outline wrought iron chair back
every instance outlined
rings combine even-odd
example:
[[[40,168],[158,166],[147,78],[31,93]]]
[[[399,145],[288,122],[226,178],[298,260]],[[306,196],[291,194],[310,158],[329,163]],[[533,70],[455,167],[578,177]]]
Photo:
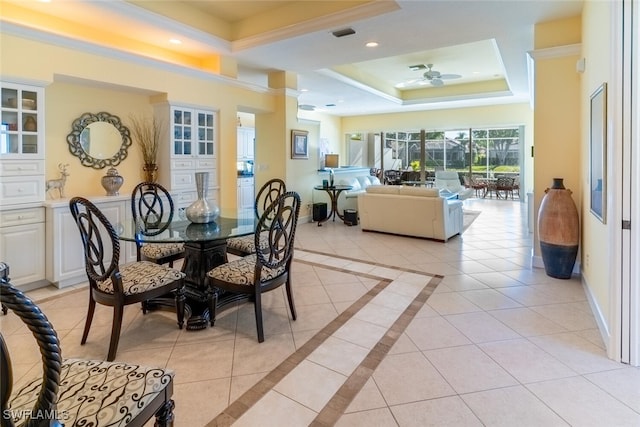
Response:
[[[111,223],[93,203],[86,199],[79,197],[75,197],[70,200],[70,210],[80,232],[84,252],[86,272],[92,287],[118,273],[120,253],[120,244],[117,233]],[[104,232],[109,239],[104,240],[102,236]],[[118,291],[122,291],[121,287]]]
[[[174,202],[169,192],[162,185],[152,182],[143,182],[136,185],[132,193],[131,202],[132,215],[136,229],[136,241],[137,261],[146,260],[161,264],[168,263],[172,267],[175,260],[181,259],[185,257],[184,244],[180,243],[143,243],[144,237],[149,236],[157,236],[166,232],[173,218],[175,211]]]
[[[293,245],[300,207],[300,198],[298,194],[294,192],[289,192],[282,195],[267,208],[260,219],[257,229],[264,230],[268,244],[263,250],[257,252],[257,260],[256,271],[261,265],[274,270],[285,266],[288,271],[293,255]],[[255,244],[258,245],[260,240],[260,235],[256,232],[255,239]]]
[[[259,343],[264,341],[261,294],[285,285],[289,305],[293,321],[297,318],[291,285],[290,269],[293,258],[295,233],[297,226],[301,202],[298,194],[294,192],[286,192],[268,207],[260,218],[257,228],[262,233],[255,233],[254,240],[255,247],[260,248],[255,254],[218,266],[207,273],[208,283],[214,296],[210,309],[212,314],[211,323],[215,323],[217,302],[222,293],[228,293],[232,295],[246,295],[253,300],[256,319],[256,325]]]
[[[256,197],[254,205],[254,213],[256,219],[260,219],[265,211],[283,194],[286,192],[286,185],[284,181],[278,178],[274,178],[266,182],[259,191]],[[227,240],[227,252],[239,256],[246,256],[256,252],[254,239],[254,235],[242,236],[244,237],[231,238]],[[260,228],[256,227],[257,230],[263,230]],[[261,233],[257,231],[256,236]]]
[[[140,261],[119,266],[120,245],[116,231],[110,222],[98,208],[90,201],[81,197],[75,197],[70,200],[70,210],[79,230],[85,254],[85,269],[90,283],[90,297],[84,332],[80,344],[86,343],[93,317],[96,302],[105,305],[113,307],[114,317],[107,361],[115,360],[123,317],[124,306],[145,301],[169,294],[174,293],[178,326],[181,330],[183,325],[185,302],[184,273],[169,267],[145,261]],[[108,238],[103,240],[103,232]],[[142,311],[146,313],[145,304]]]

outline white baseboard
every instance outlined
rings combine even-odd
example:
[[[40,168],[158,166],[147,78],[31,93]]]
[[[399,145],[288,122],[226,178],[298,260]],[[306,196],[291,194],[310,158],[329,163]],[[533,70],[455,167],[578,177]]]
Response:
[[[615,358],[619,356],[617,356],[614,351],[610,351],[611,335],[609,328],[608,322],[594,297],[588,284],[583,276],[581,281],[584,291],[591,309],[606,350],[608,357],[619,362],[620,360]]]

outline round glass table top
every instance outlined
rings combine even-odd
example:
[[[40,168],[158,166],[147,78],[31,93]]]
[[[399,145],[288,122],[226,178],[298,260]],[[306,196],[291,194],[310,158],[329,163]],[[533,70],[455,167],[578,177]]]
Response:
[[[202,242],[208,242],[246,235],[254,233],[257,220],[252,216],[244,218],[238,218],[218,217],[214,222],[203,224],[195,223],[179,218],[174,217],[170,224],[160,223],[158,228],[145,229],[139,220],[138,225],[132,220],[117,224],[115,228],[121,240],[128,241],[137,241],[151,243]]]

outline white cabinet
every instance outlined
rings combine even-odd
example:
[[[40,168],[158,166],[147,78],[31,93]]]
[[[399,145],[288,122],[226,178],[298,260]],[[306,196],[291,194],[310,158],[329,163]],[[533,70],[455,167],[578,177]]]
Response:
[[[5,82],[0,82],[0,248],[0,259],[8,264],[13,283],[20,286],[45,280],[44,209],[40,207],[45,197],[44,116],[44,91],[42,87]]]
[[[255,129],[241,127],[237,129],[237,158],[240,160],[254,160],[255,146]]]
[[[250,178],[238,178],[238,194],[237,198],[238,202],[238,210],[250,209],[249,210],[253,209],[255,201],[254,188],[254,178],[252,177]]]
[[[177,208],[185,207],[197,199],[196,191],[195,172],[209,172],[208,191],[207,198],[217,203],[218,197],[218,166],[216,152],[217,148],[216,137],[216,113],[203,109],[178,106],[164,103],[155,106],[156,117],[168,125],[164,126],[169,145],[161,149],[158,155],[159,173],[159,182],[169,190],[173,197]]]
[[[79,231],[69,209],[69,201],[64,199],[46,202],[46,276],[47,280],[60,288],[88,281],[85,270],[84,254]],[[90,199],[100,209],[115,227],[131,220],[130,203],[129,196],[107,196]],[[120,263],[136,261],[135,243],[120,241],[121,246]],[[104,234],[103,239],[108,238]]]
[[[31,207],[0,211],[0,259],[9,265],[12,283],[18,286],[43,281],[45,276],[45,232],[44,207]]]
[[[0,110],[1,119],[0,134],[0,206],[10,206],[43,201],[45,196],[44,171],[44,89],[40,87],[0,82],[0,91],[1,95]]]

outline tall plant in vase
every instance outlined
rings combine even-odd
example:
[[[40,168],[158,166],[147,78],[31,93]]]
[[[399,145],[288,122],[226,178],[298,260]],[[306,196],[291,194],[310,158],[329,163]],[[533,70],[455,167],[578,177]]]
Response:
[[[132,125],[132,132],[133,138],[137,143],[141,153],[143,161],[144,180],[147,182],[156,182],[158,172],[157,157],[160,144],[160,140],[163,129],[163,122],[155,117],[145,117],[132,115],[130,118]]]

